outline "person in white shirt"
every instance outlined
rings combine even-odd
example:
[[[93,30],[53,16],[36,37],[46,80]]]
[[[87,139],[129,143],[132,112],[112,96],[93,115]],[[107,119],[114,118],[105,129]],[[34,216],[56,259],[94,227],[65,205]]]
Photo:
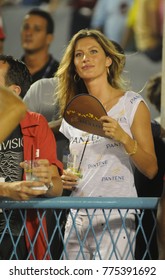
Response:
[[[81,166],[83,179],[77,180],[77,177],[66,170],[62,176],[64,186],[69,185],[73,187],[72,196],[80,197],[136,197],[137,195],[134,181],[133,166],[134,165],[149,178],[153,178],[157,172],[157,161],[155,153],[151,128],[151,122],[149,109],[144,100],[140,95],[128,89],[125,82],[122,77],[122,72],[125,63],[124,54],[118,51],[113,43],[103,34],[97,30],[88,30],[84,29],[75,34],[68,45],[62,59],[56,75],[59,80],[57,94],[59,101],[62,116],[69,101],[76,95],[81,93],[82,88],[86,88],[86,93],[96,97],[102,104],[107,112],[107,116],[101,116],[100,121],[105,137],[101,137],[94,134],[90,134],[73,127],[63,120],[60,130],[69,140],[70,144],[70,153],[76,154],[79,162],[86,142],[87,144]],[[91,229],[86,237],[89,222],[89,218],[86,211],[80,209],[75,219],[74,223],[76,224],[77,232],[72,228],[73,221],[69,214],[65,230],[65,242],[67,239],[66,253],[65,257],[71,259],[80,259],[85,257],[85,259],[108,259],[113,252],[114,247],[113,242],[110,236],[117,237],[121,229],[122,221],[117,209],[109,219],[109,227],[111,230],[111,235],[105,224],[105,218],[103,212],[100,210],[95,211],[93,222],[97,240],[100,240],[99,246],[100,256],[97,250],[98,248]],[[132,259],[134,254],[134,246],[127,240],[133,241],[135,229],[134,214],[134,210],[128,212],[126,223],[127,234],[124,229],[115,245],[115,250],[114,259]],[[83,240],[86,238],[83,244],[83,255],[80,251],[79,239]],[[129,255],[129,245],[133,247]],[[124,209],[121,214],[124,215]],[[104,230],[104,236],[101,235]],[[74,208],[72,212],[74,216]]]

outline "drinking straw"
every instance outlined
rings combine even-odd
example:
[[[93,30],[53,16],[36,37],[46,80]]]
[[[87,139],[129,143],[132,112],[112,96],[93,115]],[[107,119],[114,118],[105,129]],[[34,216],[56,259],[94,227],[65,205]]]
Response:
[[[32,178],[32,174],[33,162],[33,144],[31,147],[31,171],[30,169],[31,176]]]
[[[88,141],[88,137],[85,143],[81,157],[77,171],[79,172],[81,165],[84,155]]]
[[[77,154],[73,154],[73,170],[77,169],[76,168],[76,162]]]
[[[33,160],[33,144],[31,147],[31,160]]]

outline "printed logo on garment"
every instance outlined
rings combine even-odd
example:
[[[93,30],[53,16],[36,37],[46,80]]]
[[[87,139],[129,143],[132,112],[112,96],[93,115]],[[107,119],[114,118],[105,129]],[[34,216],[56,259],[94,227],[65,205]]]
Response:
[[[135,101],[142,98],[138,95],[134,96],[134,97],[130,99],[130,103],[133,104],[135,102],[137,102]]]
[[[111,172],[112,175],[108,176],[106,176],[102,177],[101,181],[103,182],[108,181],[112,181],[121,182],[125,181],[125,177],[126,176],[122,175],[119,174],[121,170],[120,168],[114,168]]]
[[[76,143],[74,144],[79,144],[83,143],[82,144],[86,142],[87,138],[88,140],[88,144],[92,143],[92,144],[100,142],[101,138],[100,136],[89,134],[88,136],[82,137],[83,136],[73,137],[72,137],[70,141],[72,144]]]
[[[122,144],[118,142],[115,142],[111,143],[107,143],[106,146],[107,149],[116,148],[117,146],[117,148],[122,146]]]
[[[112,181],[121,182],[125,181],[125,179],[123,175],[122,176],[116,175],[117,176],[114,175],[112,176],[110,176],[102,177],[101,181],[103,182],[108,181]]]
[[[4,180],[9,182],[18,181],[22,180],[22,176],[23,170],[20,166],[20,162],[24,161],[23,160],[23,139],[20,127],[19,125],[11,134],[0,146],[0,177],[2,177],[6,179]]]
[[[22,137],[20,138],[18,138],[10,139],[0,144],[0,151],[12,150],[17,149],[21,147],[23,147],[23,141]]]
[[[127,123],[127,119],[124,115],[123,117],[118,117],[116,120],[120,123],[124,123],[122,124]]]
[[[88,164],[88,169],[100,167],[103,167],[107,165],[108,163],[108,161],[106,160],[104,161],[100,161],[92,164]]]

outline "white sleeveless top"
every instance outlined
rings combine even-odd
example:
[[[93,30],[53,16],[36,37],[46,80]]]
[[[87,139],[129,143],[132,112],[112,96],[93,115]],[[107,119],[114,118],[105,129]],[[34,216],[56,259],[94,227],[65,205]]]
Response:
[[[91,134],[85,132],[75,128],[63,120],[61,125],[60,130],[70,141],[70,152],[76,154],[79,162],[81,157],[85,143],[88,137],[88,141],[81,166],[83,178],[78,181],[77,190],[72,192],[71,196],[98,197],[136,197],[137,195],[134,180],[133,171],[129,156],[125,152],[124,148],[122,144],[112,139],[106,138]],[[141,95],[131,91],[128,91],[120,98],[118,102],[108,113],[109,116],[117,120],[122,128],[132,137],[130,129],[138,106],[141,101],[145,102]]]

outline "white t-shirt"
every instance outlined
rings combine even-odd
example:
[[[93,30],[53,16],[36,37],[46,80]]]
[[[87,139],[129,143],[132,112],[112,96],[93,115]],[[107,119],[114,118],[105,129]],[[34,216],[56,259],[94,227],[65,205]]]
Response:
[[[136,197],[137,195],[134,180],[132,165],[129,157],[125,152],[123,145],[121,143],[108,138],[90,134],[75,128],[63,120],[60,130],[70,141],[70,152],[77,155],[78,161],[80,161],[84,146],[87,139],[88,141],[81,166],[83,178],[79,180],[76,191],[72,191],[72,196],[97,197]],[[132,137],[130,129],[138,106],[141,101],[145,102],[141,95],[131,91],[128,91],[120,98],[118,102],[108,113],[108,115],[117,120],[121,127]]]
[[[53,120],[57,120],[59,117],[59,109],[57,100],[55,95],[55,91],[57,83],[57,79],[55,78],[43,78],[33,83],[27,92],[23,100],[28,107],[29,110],[35,112],[42,114],[47,120],[49,122]]]

